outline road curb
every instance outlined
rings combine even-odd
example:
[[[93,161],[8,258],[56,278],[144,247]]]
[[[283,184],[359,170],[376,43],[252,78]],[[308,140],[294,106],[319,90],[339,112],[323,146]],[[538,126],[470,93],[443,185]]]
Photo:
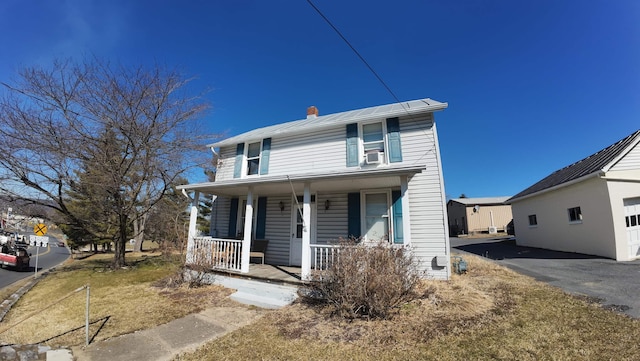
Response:
[[[47,275],[51,271],[55,268],[51,268],[47,270],[40,273],[39,274],[38,278],[33,278],[24,285],[0,304],[0,322],[2,321],[11,308],[21,297],[35,286],[39,282],[41,278]]]

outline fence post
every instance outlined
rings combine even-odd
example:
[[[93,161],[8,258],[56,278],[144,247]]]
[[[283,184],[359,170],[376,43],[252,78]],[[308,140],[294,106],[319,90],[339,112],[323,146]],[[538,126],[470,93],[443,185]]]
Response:
[[[88,284],[86,287],[86,311],[85,330],[85,334],[86,344],[88,347],[89,343],[89,315],[90,295],[90,287]]]

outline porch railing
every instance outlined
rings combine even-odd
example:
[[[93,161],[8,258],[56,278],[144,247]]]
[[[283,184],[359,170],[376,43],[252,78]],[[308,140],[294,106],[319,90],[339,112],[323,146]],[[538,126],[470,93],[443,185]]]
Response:
[[[194,237],[194,244],[191,257],[189,257],[190,263],[204,266],[216,269],[222,269],[234,271],[241,271],[242,240],[214,238],[212,237]]]
[[[329,268],[332,264],[338,255],[339,251],[339,245],[321,244],[311,244],[311,271],[323,271]]]

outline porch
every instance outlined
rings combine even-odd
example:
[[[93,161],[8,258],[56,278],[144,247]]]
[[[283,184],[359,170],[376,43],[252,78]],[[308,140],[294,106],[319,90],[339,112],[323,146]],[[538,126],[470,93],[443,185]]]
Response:
[[[213,272],[237,277],[297,285],[302,284],[309,279],[311,274],[327,269],[339,252],[338,245],[318,244],[309,244],[305,252],[308,256],[308,262],[303,262],[308,268],[301,267],[255,263],[251,263],[251,248],[252,240],[215,238],[206,236],[207,237],[194,237],[189,244],[187,255],[187,263],[207,267]]]

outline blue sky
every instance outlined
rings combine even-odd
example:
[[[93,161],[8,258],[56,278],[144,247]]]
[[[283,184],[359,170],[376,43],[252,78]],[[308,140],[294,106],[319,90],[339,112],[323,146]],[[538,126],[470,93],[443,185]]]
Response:
[[[640,0],[540,1],[487,0],[453,1],[442,0],[348,1],[313,0],[316,4],[377,72],[400,100],[428,98],[450,103],[448,109],[436,114],[447,196],[479,197],[513,195],[552,172],[611,144],[640,128]],[[314,105],[324,114],[395,102],[394,98],[305,0],[235,1],[31,0],[4,0],[0,2],[0,80],[7,81],[23,66],[50,64],[53,58],[96,56],[127,64],[161,64],[181,69],[186,75],[196,76],[195,89],[210,89],[207,96],[213,107],[205,120],[208,132],[235,135],[254,128],[304,118],[307,106]]]

